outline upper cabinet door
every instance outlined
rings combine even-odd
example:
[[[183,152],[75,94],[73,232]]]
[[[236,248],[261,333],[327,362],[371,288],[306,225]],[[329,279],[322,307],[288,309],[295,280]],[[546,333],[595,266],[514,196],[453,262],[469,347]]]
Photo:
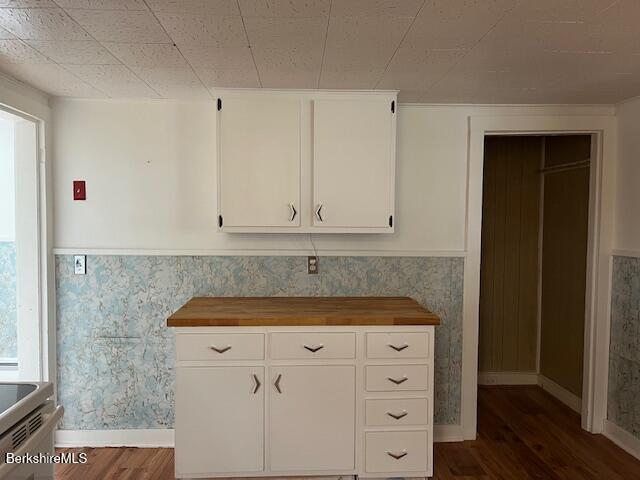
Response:
[[[314,227],[360,228],[383,228],[392,229],[395,159],[395,104],[387,98],[372,98],[368,96],[361,98],[335,99],[318,99],[313,102],[314,119],[313,128],[313,204]]]
[[[275,96],[269,97],[246,96],[241,98],[231,97],[222,97],[218,115],[218,220],[221,229],[228,227],[298,227],[300,223],[300,164],[301,152],[300,127],[301,103],[299,99]]]

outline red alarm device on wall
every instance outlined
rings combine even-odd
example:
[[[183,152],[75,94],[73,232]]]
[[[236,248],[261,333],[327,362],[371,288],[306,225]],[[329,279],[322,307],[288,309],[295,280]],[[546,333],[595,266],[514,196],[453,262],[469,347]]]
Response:
[[[76,200],[86,200],[86,188],[85,181],[81,180],[74,180],[73,183],[73,199]]]

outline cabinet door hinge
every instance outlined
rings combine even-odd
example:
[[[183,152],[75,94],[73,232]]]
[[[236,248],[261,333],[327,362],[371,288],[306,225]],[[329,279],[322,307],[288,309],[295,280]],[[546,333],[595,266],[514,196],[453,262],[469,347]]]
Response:
[[[221,98],[218,98],[217,101],[217,110],[220,111],[222,110],[222,102]]]
[[[391,102],[391,112],[394,113],[395,113],[395,104],[396,104],[395,100]]]
[[[393,215],[389,216],[389,227],[393,227],[393,216],[391,216]]]
[[[218,226],[221,228],[223,225],[223,218],[220,214],[218,217]]]

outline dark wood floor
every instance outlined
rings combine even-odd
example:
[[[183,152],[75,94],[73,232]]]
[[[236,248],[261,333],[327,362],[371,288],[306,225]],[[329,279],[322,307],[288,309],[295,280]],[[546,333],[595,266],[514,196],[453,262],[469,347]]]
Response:
[[[435,444],[435,479],[444,480],[498,479],[617,480],[640,479],[640,462],[600,435],[593,435],[581,430],[579,416],[537,387],[482,387],[479,392],[479,432],[477,440],[468,442]],[[156,480],[173,479],[173,449],[106,448],[92,449],[88,448],[62,451],[87,452],[89,461],[86,465],[66,465],[58,467],[56,480],[100,480],[151,479]]]

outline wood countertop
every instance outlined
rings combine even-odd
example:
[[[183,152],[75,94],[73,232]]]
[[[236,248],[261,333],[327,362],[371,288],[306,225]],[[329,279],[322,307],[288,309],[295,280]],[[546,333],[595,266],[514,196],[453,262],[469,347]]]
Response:
[[[221,326],[313,326],[332,325],[336,326],[363,325],[379,326],[390,325],[437,325],[441,322],[437,316],[424,308],[416,301],[407,297],[194,297],[167,319],[168,327]]]

